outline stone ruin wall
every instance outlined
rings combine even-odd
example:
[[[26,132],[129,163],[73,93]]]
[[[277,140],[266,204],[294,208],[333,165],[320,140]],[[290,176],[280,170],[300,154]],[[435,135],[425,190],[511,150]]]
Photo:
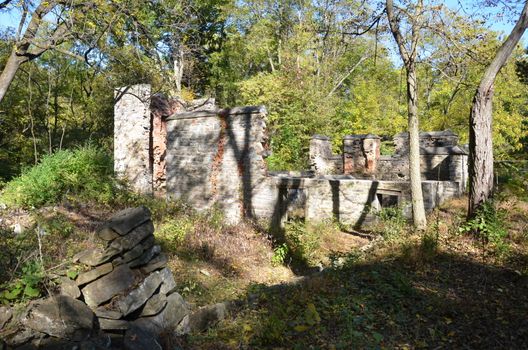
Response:
[[[366,225],[375,219],[375,212],[385,206],[401,204],[406,215],[410,217],[407,148],[407,133],[394,136],[395,154],[391,156],[380,156],[381,140],[377,135],[351,135],[343,138],[342,154],[333,154],[330,138],[316,134],[310,141],[311,174],[269,173],[264,158],[269,154],[266,124],[266,111],[264,107],[239,107],[228,109],[218,109],[212,103],[191,107],[161,99],[148,98],[148,85],[131,87],[116,104],[115,167],[116,173],[128,179],[132,187],[139,192],[165,196],[172,200],[184,200],[199,210],[209,209],[215,206],[222,210],[228,222],[237,223],[244,217],[253,218],[277,226],[292,216],[299,216],[310,222],[336,217],[340,222],[356,226]],[[421,162],[425,209],[431,210],[445,200],[464,193],[467,179],[467,154],[457,145],[458,137],[449,131],[421,133]],[[147,97],[138,103],[138,97]]]
[[[223,211],[228,222],[239,222],[243,216],[256,218],[271,215],[270,208],[274,199],[272,186],[264,159],[268,152],[268,140],[266,132],[266,109],[261,107],[245,107],[211,111],[204,111],[175,114],[167,120],[168,135],[167,152],[167,198],[191,202],[198,209],[209,209],[216,204]]]

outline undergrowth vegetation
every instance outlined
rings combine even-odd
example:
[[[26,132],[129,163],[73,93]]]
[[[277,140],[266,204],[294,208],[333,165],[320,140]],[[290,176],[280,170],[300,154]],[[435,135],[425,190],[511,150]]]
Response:
[[[310,224],[300,220],[289,220],[275,237],[255,223],[226,224],[219,208],[198,212],[182,202],[172,202],[130,193],[112,177],[105,159],[96,148],[88,147],[50,157],[5,186],[0,202],[9,203],[8,208],[0,208],[0,304],[23,304],[58,290],[58,277],[74,278],[79,272],[70,263],[73,254],[97,245],[94,235],[101,222],[116,210],[145,204],[152,212],[157,242],[168,256],[180,293],[190,302],[200,306],[227,300],[245,300],[237,312],[205,333],[194,334],[182,340],[187,349],[285,348],[374,348],[505,348],[528,344],[528,333],[521,329],[528,308],[526,279],[528,275],[528,203],[521,197],[498,195],[494,203],[485,205],[472,221],[465,222],[466,199],[453,200],[430,213],[426,232],[415,232],[407,222],[401,207],[384,208],[378,212],[376,225],[359,240],[351,229],[332,221]],[[69,171],[82,168],[83,178],[69,177]],[[22,222],[23,229],[14,232],[13,222]],[[40,176],[47,177],[47,186],[35,180]],[[300,282],[296,274],[310,275]]]
[[[79,201],[90,200],[108,204],[114,201],[119,192],[117,183],[113,176],[112,161],[106,152],[93,146],[86,146],[73,150],[62,150],[44,157],[39,164],[26,170],[18,177],[8,182],[0,195],[0,201],[8,205],[25,208],[29,208],[58,203],[66,197],[73,198]]]

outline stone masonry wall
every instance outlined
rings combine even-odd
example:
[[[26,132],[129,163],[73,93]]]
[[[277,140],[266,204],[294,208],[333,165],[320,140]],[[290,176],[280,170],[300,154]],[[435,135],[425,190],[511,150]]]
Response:
[[[243,107],[216,111],[202,111],[177,114],[167,119],[168,134],[167,155],[167,195],[172,199],[182,199],[190,202],[198,209],[207,209],[216,204],[222,209],[228,222],[237,222],[244,216],[250,217],[270,215],[273,198],[271,184],[267,176],[267,168],[263,158],[267,155],[267,136],[265,132],[266,111],[264,107]]]
[[[151,92],[150,85],[143,84],[120,88],[115,90],[115,96],[116,102],[114,108],[114,170],[117,176],[128,181],[131,186],[136,192],[144,194],[152,194],[152,170],[150,160],[150,131],[151,127],[150,106],[150,98]]]
[[[343,224],[359,227],[367,226],[376,220],[376,212],[387,205],[400,205],[406,217],[411,218],[410,195],[409,183],[402,181],[379,181],[341,178],[332,176],[317,178],[293,179],[282,178],[278,181],[278,186],[285,189],[284,193],[288,193],[288,188],[294,188],[303,192],[304,202],[304,216],[307,221],[318,222],[323,220],[334,219]],[[425,208],[428,212],[448,199],[459,195],[458,184],[450,181],[422,181],[422,187],[424,194]]]
[[[375,135],[351,135],[343,139],[343,155],[333,155],[330,138],[316,134],[310,141],[311,174],[269,174],[264,159],[269,153],[266,129],[266,111],[264,107],[237,107],[229,109],[216,109],[213,100],[205,99],[174,105],[175,101],[149,96],[149,85],[139,85],[117,91],[122,94],[116,105],[115,144],[116,174],[128,179],[134,190],[143,193],[165,194],[171,200],[182,200],[201,210],[219,207],[229,223],[237,223],[244,217],[268,221],[274,227],[293,214],[314,221],[334,217],[343,223],[359,226],[365,225],[374,219],[373,212],[383,207],[408,202],[408,188],[407,133],[395,136],[396,154],[390,157],[380,155],[380,139]],[[422,175],[426,206],[429,210],[447,198],[461,194],[465,187],[467,176],[467,154],[457,146],[458,137],[450,131],[420,133]]]
[[[317,175],[334,174],[339,174],[343,172],[343,158],[339,155],[334,155],[332,152],[332,147],[330,137],[319,135],[313,135],[310,141],[309,154],[310,164],[311,168]]]

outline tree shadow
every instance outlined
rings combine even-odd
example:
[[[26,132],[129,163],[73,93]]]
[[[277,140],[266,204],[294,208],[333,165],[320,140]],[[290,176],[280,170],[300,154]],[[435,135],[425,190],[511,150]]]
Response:
[[[239,342],[253,348],[266,348],[279,346],[283,348],[384,348],[519,349],[528,347],[528,278],[506,269],[479,263],[456,256],[444,254],[436,256],[433,260],[412,260],[404,253],[394,259],[364,263],[352,263],[340,269],[329,270],[295,285],[284,285],[279,288],[261,287],[253,299],[237,317],[237,322],[248,322],[250,331],[234,336]],[[224,329],[220,327],[216,331],[218,338],[211,342],[217,346],[228,345],[221,341]]]

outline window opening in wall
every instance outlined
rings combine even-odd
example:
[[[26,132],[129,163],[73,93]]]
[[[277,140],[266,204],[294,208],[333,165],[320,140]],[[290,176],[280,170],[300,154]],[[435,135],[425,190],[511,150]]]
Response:
[[[398,194],[394,194],[378,193],[376,194],[378,202],[381,208],[394,207],[398,206],[399,202],[400,195]]]

